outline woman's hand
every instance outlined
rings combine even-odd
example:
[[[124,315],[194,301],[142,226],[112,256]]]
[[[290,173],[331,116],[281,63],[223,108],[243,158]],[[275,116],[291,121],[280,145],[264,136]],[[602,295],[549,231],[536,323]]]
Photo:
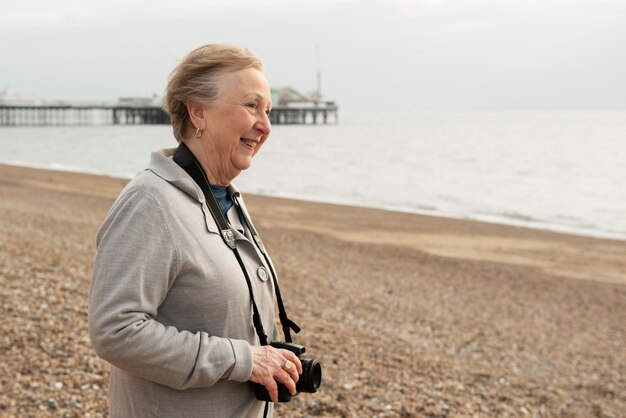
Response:
[[[271,346],[267,345],[265,346],[251,346],[253,358],[253,368],[250,380],[255,383],[261,384],[269,391],[270,399],[274,402],[278,402],[278,389],[276,381],[283,383],[292,395],[296,395],[296,383],[302,371],[302,366],[300,361],[296,355],[290,351],[282,349],[277,349]],[[285,371],[285,366],[289,360],[293,366]]]

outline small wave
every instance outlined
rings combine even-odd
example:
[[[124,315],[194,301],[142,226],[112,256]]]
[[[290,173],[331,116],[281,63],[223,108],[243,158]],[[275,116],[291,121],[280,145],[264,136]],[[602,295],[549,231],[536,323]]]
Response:
[[[530,216],[530,215],[517,212],[504,212],[498,215],[501,216],[505,218],[509,218],[518,221],[528,222],[539,223],[544,223],[544,221],[540,219]]]
[[[626,232],[622,231],[604,228],[594,225],[589,224],[581,225],[574,225],[570,223],[563,223],[556,220],[546,220],[534,218],[526,215],[517,216],[513,216],[509,213],[507,217],[502,214],[491,214],[477,213],[475,214],[469,214],[464,218],[479,221],[520,227],[534,229],[543,230],[561,233],[609,239],[626,240]],[[456,217],[448,215],[443,216]]]
[[[109,172],[97,170],[92,170],[74,166],[56,163],[51,163],[47,164],[19,161],[0,161],[0,164],[37,169],[57,171],[88,174],[93,175],[128,179],[133,178],[136,174],[129,173],[119,174],[112,174]]]

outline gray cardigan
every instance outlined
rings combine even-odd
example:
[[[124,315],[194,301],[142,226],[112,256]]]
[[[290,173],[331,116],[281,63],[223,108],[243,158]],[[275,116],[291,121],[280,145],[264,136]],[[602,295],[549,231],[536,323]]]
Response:
[[[173,153],[173,149],[153,152],[148,169],[137,175],[124,189],[110,210],[97,235],[97,251],[90,290],[88,320],[90,338],[98,355],[111,363],[110,417],[256,417],[262,415],[264,403],[255,400],[252,384],[248,382],[252,371],[252,356],[250,346],[260,344],[252,323],[252,310],[248,287],[240,267],[232,251],[223,241],[198,186],[170,157]],[[233,207],[227,214],[234,229],[237,245],[252,283],[254,295],[269,340],[279,337],[274,318],[274,289],[267,265]]]

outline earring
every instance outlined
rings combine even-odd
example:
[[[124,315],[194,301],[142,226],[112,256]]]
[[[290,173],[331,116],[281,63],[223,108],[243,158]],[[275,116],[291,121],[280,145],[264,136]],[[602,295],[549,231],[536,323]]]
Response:
[[[196,139],[200,139],[203,133],[203,132],[198,126],[195,137]]]

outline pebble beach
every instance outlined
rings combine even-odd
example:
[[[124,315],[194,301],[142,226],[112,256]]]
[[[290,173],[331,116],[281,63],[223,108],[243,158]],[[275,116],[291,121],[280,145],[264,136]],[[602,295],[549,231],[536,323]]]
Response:
[[[578,236],[495,224],[246,194],[246,203],[276,265],[288,313],[303,329],[294,340],[307,347],[307,357],[317,359],[323,365],[323,384],[318,394],[303,394],[276,408],[277,417],[626,417],[626,241]],[[0,165],[0,392],[0,417],[107,417],[108,365],[93,352],[87,334],[87,300],[97,229],[127,179]]]

